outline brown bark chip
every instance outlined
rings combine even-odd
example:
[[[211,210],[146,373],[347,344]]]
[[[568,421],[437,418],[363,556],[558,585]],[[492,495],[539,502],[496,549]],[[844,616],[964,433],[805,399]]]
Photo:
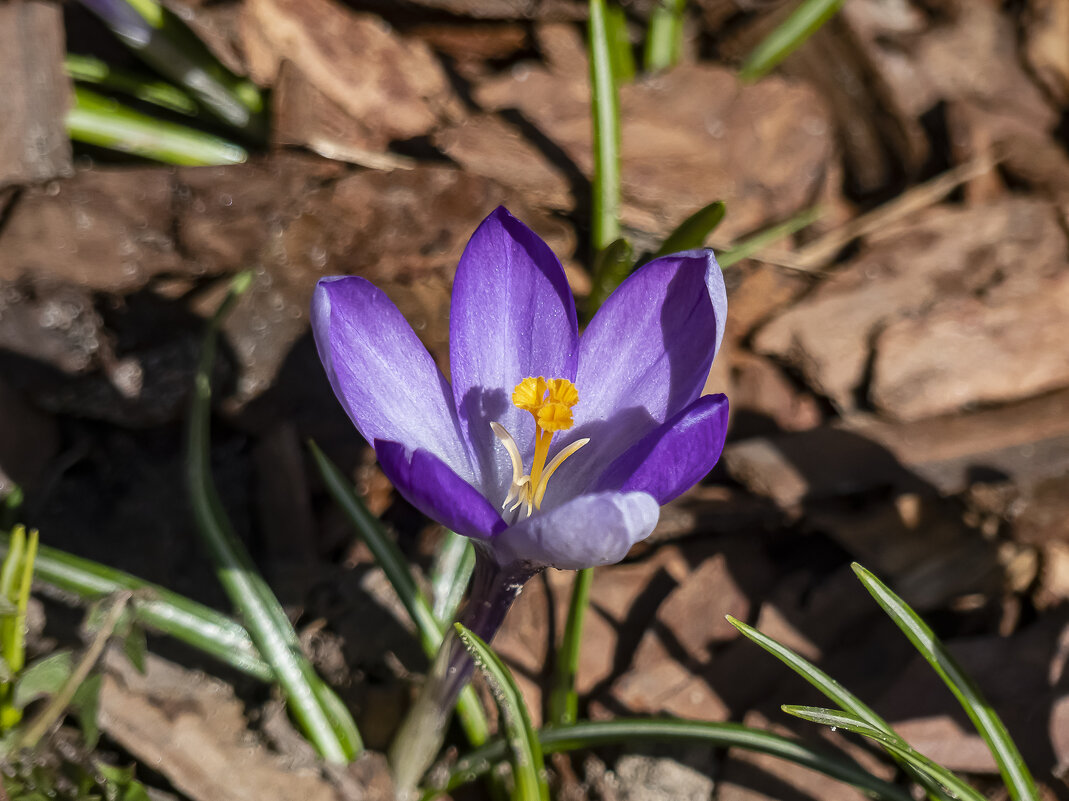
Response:
[[[245,6],[243,24],[254,78],[273,84],[282,60],[291,61],[309,82],[350,116],[354,127],[363,132],[367,148],[383,148],[391,141],[425,135],[444,117],[459,115],[459,107],[440,64],[423,41],[402,37],[376,15],[355,12],[331,0],[250,0]]]
[[[58,4],[26,0],[12,0],[0,4],[0,151],[0,189],[9,184],[42,182],[71,172],[71,148],[65,126],[65,118],[71,101],[70,84],[63,66],[65,43],[62,10]]]

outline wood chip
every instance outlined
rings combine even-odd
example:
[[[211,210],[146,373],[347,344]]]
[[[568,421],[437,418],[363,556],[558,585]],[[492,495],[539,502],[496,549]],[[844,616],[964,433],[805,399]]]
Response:
[[[72,168],[70,143],[66,132],[65,117],[71,101],[70,82],[65,73],[63,62],[65,47],[62,8],[57,4],[32,0],[13,0],[0,4],[0,121],[0,189],[9,184],[41,182],[69,174]]]

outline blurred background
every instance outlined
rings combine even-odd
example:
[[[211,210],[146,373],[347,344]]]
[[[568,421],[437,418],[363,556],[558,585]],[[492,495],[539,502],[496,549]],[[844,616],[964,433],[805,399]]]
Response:
[[[924,614],[989,694],[1050,799],[1069,793],[1069,0],[851,0],[764,78],[751,53],[798,4],[779,0],[632,1],[620,6],[619,26],[635,57],[621,82],[623,234],[647,252],[698,208],[722,199],[727,213],[708,241],[724,260],[730,302],[726,337],[707,386],[731,398],[731,440],[713,476],[663,510],[658,530],[622,564],[596,572],[578,676],[582,712],[591,718],[661,714],[797,730],[778,704],[813,700],[811,691],[722,620],[729,613],[787,643],[863,696],[923,753],[984,783],[996,767],[954,700],[856,583],[848,563],[860,560]],[[311,437],[342,467],[415,563],[426,566],[440,533],[395,494],[329,391],[308,332],[308,304],[317,278],[358,273],[387,291],[447,371],[449,294],[455,265],[471,231],[499,203],[537,230],[561,257],[579,302],[591,292],[591,126],[584,3],[573,0],[169,0],[154,2],[0,0],[0,499],[19,488],[22,519],[41,529],[43,542],[132,572],[219,608],[228,608],[197,539],[185,489],[182,444],[202,331],[237,271],[252,270],[252,285],[225,323],[216,379],[211,466],[225,505],[253,556],[294,621],[318,670],[351,706],[369,747],[383,750],[409,701],[410,676],[427,665],[381,572],[329,500],[304,444]],[[353,798],[352,781],[320,777],[269,690],[163,640],[152,648],[170,659],[144,677],[112,664],[101,697],[102,748],[141,763],[138,775],[166,798]],[[620,749],[554,762],[565,798],[835,801],[862,797],[846,786],[759,755]],[[552,570],[529,585],[496,642],[538,717],[572,577]],[[41,653],[74,636],[75,614],[49,602]],[[667,48],[657,52],[645,37],[657,13],[673,19]],[[358,785],[373,798],[377,769],[365,765]],[[830,732],[824,738],[864,760],[867,753]]]

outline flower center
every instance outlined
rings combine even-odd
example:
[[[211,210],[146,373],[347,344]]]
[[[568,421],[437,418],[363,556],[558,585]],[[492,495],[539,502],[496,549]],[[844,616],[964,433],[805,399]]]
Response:
[[[589,437],[576,440],[561,450],[547,466],[546,462],[554,432],[570,429],[573,424],[572,407],[578,403],[578,393],[572,381],[561,378],[547,380],[543,377],[527,377],[515,386],[511,400],[517,408],[530,412],[535,422],[535,450],[530,474],[525,472],[522,457],[513,436],[498,422],[490,422],[492,430],[505,447],[512,461],[513,475],[511,486],[502,507],[514,511],[522,505],[526,506],[526,517],[530,516],[533,510],[540,508],[550,478],[565,460],[589,442]]]

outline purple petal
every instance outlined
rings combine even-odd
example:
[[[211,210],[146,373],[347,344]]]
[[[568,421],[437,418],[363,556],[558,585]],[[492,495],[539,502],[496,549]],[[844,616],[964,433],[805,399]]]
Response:
[[[623,559],[633,544],[647,537],[653,530],[659,515],[659,506],[654,498],[643,492],[605,492],[577,497],[551,511],[538,513],[495,536],[489,544],[499,564],[523,563],[538,566],[550,566],[562,569],[579,569],[615,563]]]
[[[662,505],[673,499],[703,478],[718,461],[724,446],[728,422],[728,402],[726,396],[719,394],[702,397],[674,418],[645,436],[614,461],[601,476],[596,485],[598,490],[639,491],[650,494]]]
[[[398,309],[381,290],[359,277],[324,278],[317,284],[312,301],[312,327],[318,351],[337,397],[364,438],[371,442],[379,439],[401,443],[410,450],[423,449],[438,457],[464,480],[473,483],[477,479],[460,433],[449,384]]]
[[[503,499],[512,479],[512,467],[507,454],[494,437],[489,422],[499,422],[513,435],[526,461],[533,454],[534,423],[530,415],[515,408],[511,402],[512,389],[528,376],[575,379],[579,338],[574,301],[561,264],[549,248],[537,235],[501,207],[484,220],[471,238],[460,261],[453,286],[450,327],[450,360],[455,403],[488,497]]]
[[[424,450],[409,452],[401,443],[376,440],[374,445],[381,469],[401,495],[424,514],[463,535],[478,538],[486,538],[505,529],[506,525],[493,505],[476,489],[460,477],[441,460]]]
[[[580,401],[575,408],[576,426],[568,438],[589,437],[592,441],[561,468],[561,480],[572,485],[574,492],[582,492],[599,473],[632,445],[697,400],[722,339],[726,310],[726,294],[721,270],[710,250],[696,250],[656,259],[636,271],[607,299],[581,338],[577,386]]]

